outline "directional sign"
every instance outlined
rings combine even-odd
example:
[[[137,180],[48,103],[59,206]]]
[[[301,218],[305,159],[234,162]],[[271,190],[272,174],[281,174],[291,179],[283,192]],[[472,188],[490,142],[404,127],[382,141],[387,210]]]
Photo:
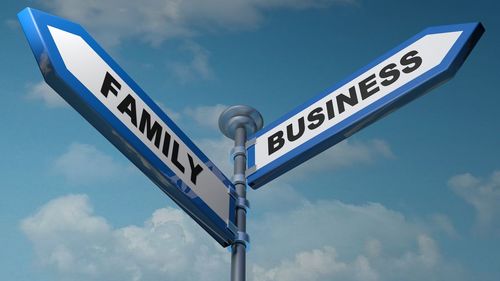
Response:
[[[231,183],[222,173],[118,65],[80,25],[34,9],[25,8],[18,16],[24,31],[46,82],[113,144],[196,221],[216,240],[223,246],[231,245],[235,236],[235,207],[234,188]]]
[[[257,133],[247,142],[248,162],[248,182],[251,187],[257,188],[339,142],[387,114],[420,96],[432,88],[452,77],[464,61],[484,31],[480,22],[428,28],[334,86],[322,94],[301,105]]]

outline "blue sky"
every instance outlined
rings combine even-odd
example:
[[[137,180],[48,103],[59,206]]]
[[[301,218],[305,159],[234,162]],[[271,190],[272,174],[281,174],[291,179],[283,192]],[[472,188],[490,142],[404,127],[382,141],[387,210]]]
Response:
[[[84,3],[76,0],[43,0],[39,1],[3,1],[0,12],[2,42],[0,83],[2,91],[2,178],[0,202],[0,280],[229,280],[229,255],[80,116],[45,85],[15,14],[28,5],[80,22],[146,92],[165,109],[178,124],[228,176],[231,172],[228,153],[232,143],[217,130],[217,116],[227,105],[248,104],[260,110],[267,124],[291,110],[428,26],[480,21],[487,30],[455,78],[258,190],[248,191],[252,207],[248,222],[253,245],[248,255],[248,280],[270,281],[277,280],[500,280],[500,191],[498,79],[500,35],[499,3],[495,1],[369,1],[365,0],[171,1],[108,1]]]

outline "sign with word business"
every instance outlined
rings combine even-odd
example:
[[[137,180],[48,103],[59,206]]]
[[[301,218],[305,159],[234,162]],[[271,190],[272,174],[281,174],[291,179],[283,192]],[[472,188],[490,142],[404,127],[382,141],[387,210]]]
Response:
[[[248,183],[252,188],[257,188],[286,172],[341,141],[380,118],[422,95],[432,88],[452,77],[464,61],[485,30],[479,22],[428,28],[358,71],[322,94],[301,105],[258,132],[247,141],[248,163]]]

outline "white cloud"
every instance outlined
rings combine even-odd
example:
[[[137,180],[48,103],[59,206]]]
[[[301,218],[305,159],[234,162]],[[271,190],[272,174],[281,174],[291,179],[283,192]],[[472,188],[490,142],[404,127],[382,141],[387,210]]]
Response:
[[[378,240],[385,253],[402,254],[413,244],[417,236],[429,231],[420,224],[408,221],[402,214],[386,208],[382,205],[377,203],[371,203],[363,205],[346,204],[338,201],[321,201],[313,203],[302,198],[302,203],[298,202],[285,212],[273,212],[272,210],[258,221],[249,220],[253,243],[251,252],[257,256],[266,256],[267,263],[276,265],[281,261],[283,256],[290,257],[300,252],[322,248],[326,245],[334,247],[339,256],[345,259],[355,258],[357,254],[365,251],[365,243],[372,240]],[[280,198],[276,197],[269,204],[281,204]],[[268,251],[271,247],[274,251]]]
[[[318,174],[322,172],[335,170],[340,168],[349,167],[358,164],[370,164],[379,158],[392,159],[395,157],[390,147],[384,140],[376,139],[365,141],[347,139],[335,145],[308,161],[295,168],[291,171],[284,175],[286,181],[294,180],[306,176],[310,177],[313,174]]]
[[[476,219],[478,230],[486,233],[490,231],[500,235],[500,171],[494,171],[488,180],[478,178],[468,173],[461,174],[453,176],[448,182],[449,185],[454,192],[474,208],[476,212]]]
[[[218,120],[220,115],[228,106],[221,104],[217,104],[213,105],[205,106],[204,105],[193,107],[186,107],[183,111],[184,115],[190,118],[194,121],[199,125],[209,129],[219,131]]]
[[[185,83],[190,82],[199,78],[205,80],[213,78],[213,71],[210,66],[209,61],[209,52],[204,48],[198,44],[193,42],[189,42],[184,45],[182,49],[190,55],[191,59],[189,62],[182,62],[178,61],[169,63],[169,67],[171,71],[175,76],[181,83]]]
[[[252,240],[252,249],[249,255],[253,275],[251,280],[278,280],[282,281],[305,280],[316,280],[320,281],[339,280],[464,280],[463,268],[443,258],[436,242],[431,236],[432,223],[408,220],[403,214],[389,209],[378,203],[359,205],[346,204],[338,201],[330,201],[310,202],[299,196],[292,203],[292,210],[279,211],[271,210],[263,217],[248,221]],[[281,205],[281,199],[278,195],[268,202],[274,206]],[[314,262],[313,266],[307,263]]]
[[[340,277],[344,278],[348,275],[347,272],[352,270],[348,264],[338,261],[335,249],[331,247],[323,247],[325,248],[297,253],[293,260],[284,260],[279,266],[266,270],[257,265],[253,269],[254,276],[253,280],[268,281],[280,280],[283,281],[307,280],[312,281],[335,277]]]
[[[315,249],[310,251],[306,251],[296,254],[293,261],[287,260],[283,261],[279,266],[266,270],[258,266],[253,266],[253,280],[266,281],[296,281],[307,280],[311,281],[330,280],[348,280],[371,281],[375,281],[379,280],[379,275],[372,267],[369,259],[361,255],[351,262],[339,261],[335,249],[331,247],[326,246],[321,249]]]
[[[62,155],[55,159],[53,166],[53,170],[57,173],[63,175],[71,184],[88,184],[116,179],[123,178],[124,173],[131,173],[135,172],[135,169],[129,165],[119,163],[110,156],[105,154],[92,145],[79,143],[72,143]]]
[[[167,115],[172,121],[176,122],[180,121],[182,117],[180,113],[168,107],[163,103],[158,101],[155,101],[155,102]]]
[[[122,281],[155,280],[199,280],[204,281],[225,279],[228,266],[228,253],[214,242],[180,210],[169,208],[159,209],[141,226],[128,226],[121,228],[114,228],[103,218],[95,215],[87,197],[83,195],[70,195],[50,201],[34,214],[21,222],[21,228],[33,244],[40,264],[54,273],[58,280],[118,280]]]
[[[446,261],[441,254],[435,240],[427,233],[426,228],[405,218],[402,214],[388,209],[379,204],[352,205],[334,201],[312,202],[302,199],[293,210],[284,212],[269,212],[262,217],[250,221],[249,230],[252,236],[252,246],[248,256],[248,267],[249,280],[260,281],[284,281],[307,280],[315,281],[354,280],[372,281],[377,280],[464,280],[461,268]],[[56,280],[185,280],[226,280],[229,276],[229,253],[217,244],[183,212],[177,209],[165,208],[155,211],[142,226],[129,226],[114,228],[103,218],[94,214],[88,199],[85,195],[70,195],[49,201],[35,213],[21,222],[21,227],[34,246],[38,262],[47,270],[53,273]]]
[[[65,100],[61,97],[49,86],[43,81],[41,81],[28,87],[28,92],[26,98],[30,100],[40,101],[49,108],[54,108],[69,107]]]
[[[450,237],[454,238],[458,237],[458,233],[455,228],[452,221],[451,221],[449,217],[443,214],[434,214],[431,218],[432,221],[437,228],[438,230],[442,231]]]
[[[85,26],[99,39],[109,45],[113,45],[127,39],[138,38],[150,44],[157,45],[170,38],[191,37],[203,31],[253,29],[259,26],[267,11],[275,9],[302,9],[326,7],[336,3],[340,4],[357,3],[353,0],[218,0],[213,1],[193,0],[165,0],[123,1],[114,0],[102,1],[53,0],[41,0],[42,4],[60,16],[69,18]]]

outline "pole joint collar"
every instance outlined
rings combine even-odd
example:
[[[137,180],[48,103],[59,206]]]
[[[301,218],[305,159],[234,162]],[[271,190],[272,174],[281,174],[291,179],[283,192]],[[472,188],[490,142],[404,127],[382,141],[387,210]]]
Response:
[[[234,185],[239,184],[241,184],[245,185],[246,183],[246,178],[244,174],[234,174],[232,180]]]
[[[246,150],[244,146],[236,146],[231,149],[231,157],[233,160],[238,156],[245,156],[246,158]]]
[[[244,210],[246,213],[250,206],[249,200],[246,200],[248,199],[242,197],[238,197],[236,203],[236,208],[238,208]]]
[[[235,239],[233,245],[237,244],[241,244],[242,245],[246,248],[248,248],[248,246],[250,243],[250,237],[247,232],[238,231],[235,237]]]

